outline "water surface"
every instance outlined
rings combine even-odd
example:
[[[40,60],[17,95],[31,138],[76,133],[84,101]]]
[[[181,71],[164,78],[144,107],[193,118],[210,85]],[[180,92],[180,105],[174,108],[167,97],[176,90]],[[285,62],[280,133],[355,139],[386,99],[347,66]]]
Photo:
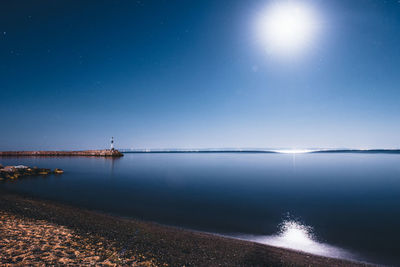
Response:
[[[2,165],[22,164],[32,166],[64,169],[65,173],[61,176],[35,177],[0,184],[7,189],[78,206],[125,216],[227,235],[285,247],[302,248],[316,254],[365,260],[371,262],[390,264],[400,263],[399,245],[400,229],[400,154],[344,153],[325,154],[231,153],[129,153],[118,159],[73,157],[47,158],[0,158]]]

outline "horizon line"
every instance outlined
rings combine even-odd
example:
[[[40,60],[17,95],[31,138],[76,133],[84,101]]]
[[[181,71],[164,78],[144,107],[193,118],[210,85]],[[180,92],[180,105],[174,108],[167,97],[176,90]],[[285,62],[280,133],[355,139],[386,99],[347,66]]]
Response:
[[[182,149],[176,148],[174,149],[118,149],[122,153],[272,153],[291,154],[314,153],[359,153],[363,152],[368,153],[400,153],[400,148],[375,148],[371,149],[359,148],[340,148],[320,149],[322,148],[314,149],[276,149],[254,148],[225,148],[219,149],[215,148],[199,149]]]

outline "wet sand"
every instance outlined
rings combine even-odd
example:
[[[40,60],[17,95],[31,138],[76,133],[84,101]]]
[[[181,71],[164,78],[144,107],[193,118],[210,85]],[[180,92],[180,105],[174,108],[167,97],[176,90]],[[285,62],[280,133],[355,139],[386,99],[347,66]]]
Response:
[[[76,208],[69,206],[17,195],[0,189],[0,265],[75,265],[126,266],[366,266],[365,264],[336,259],[332,259],[240,240],[228,238],[161,225],[154,223],[122,218]]]

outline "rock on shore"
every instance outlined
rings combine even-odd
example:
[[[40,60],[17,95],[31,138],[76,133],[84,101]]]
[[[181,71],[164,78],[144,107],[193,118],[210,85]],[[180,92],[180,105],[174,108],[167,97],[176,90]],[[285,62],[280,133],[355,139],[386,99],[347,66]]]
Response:
[[[0,163],[0,181],[7,180],[13,180],[21,177],[28,176],[46,176],[52,173],[59,175],[65,172],[61,169],[57,168],[52,172],[51,169],[34,167],[30,167],[21,165],[13,166],[7,166],[3,167]]]

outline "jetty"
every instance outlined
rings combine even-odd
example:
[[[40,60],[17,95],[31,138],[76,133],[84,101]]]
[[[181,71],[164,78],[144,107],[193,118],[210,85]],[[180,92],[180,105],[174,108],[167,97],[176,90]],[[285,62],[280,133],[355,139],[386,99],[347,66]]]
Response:
[[[122,153],[115,149],[106,149],[102,150],[93,150],[71,151],[4,151],[0,152],[0,157],[10,157],[35,156],[33,157],[42,156],[59,157],[64,156],[68,156],[101,157],[122,157],[123,155]]]

